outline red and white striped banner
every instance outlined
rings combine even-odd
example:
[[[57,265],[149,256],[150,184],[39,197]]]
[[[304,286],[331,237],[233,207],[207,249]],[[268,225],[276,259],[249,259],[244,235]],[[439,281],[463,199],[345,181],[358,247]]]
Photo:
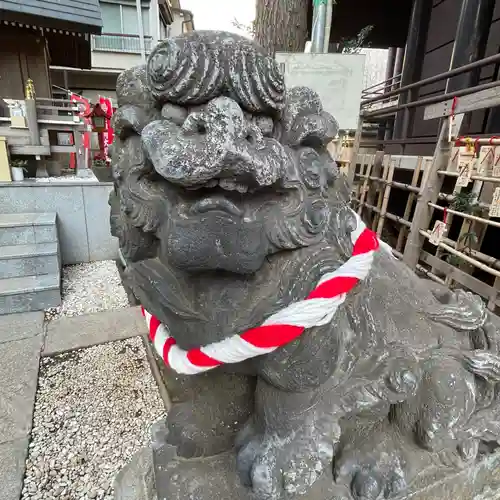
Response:
[[[262,325],[205,346],[188,350],[184,350],[177,346],[167,327],[143,308],[142,312],[146,319],[150,338],[158,354],[169,367],[181,374],[196,374],[210,370],[224,364],[234,363],[272,352],[297,338],[308,328],[325,325],[329,323],[340,306],[346,299],[347,293],[368,276],[373,263],[374,255],[381,245],[387,250],[393,252],[387,245],[379,241],[376,234],[367,228],[356,213],[358,228],[351,233],[353,248],[352,257],[335,271],[325,274],[319,281],[314,289],[304,300],[293,303],[267,318]]]

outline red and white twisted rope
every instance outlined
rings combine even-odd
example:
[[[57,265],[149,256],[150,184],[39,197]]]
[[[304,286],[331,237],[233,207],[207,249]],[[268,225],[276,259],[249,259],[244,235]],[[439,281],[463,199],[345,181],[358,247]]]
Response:
[[[214,343],[187,351],[177,346],[167,327],[143,308],[142,312],[146,319],[151,340],[158,354],[168,366],[178,373],[185,374],[196,374],[210,370],[224,364],[234,363],[272,352],[297,338],[308,328],[329,324],[340,305],[346,300],[347,293],[353,289],[358,283],[366,278],[372,266],[375,251],[382,245],[387,249],[386,245],[379,241],[375,233],[367,228],[357,215],[357,228],[350,234],[353,245],[352,257],[335,271],[325,274],[319,281],[314,289],[304,300],[293,303],[266,319],[262,325]]]

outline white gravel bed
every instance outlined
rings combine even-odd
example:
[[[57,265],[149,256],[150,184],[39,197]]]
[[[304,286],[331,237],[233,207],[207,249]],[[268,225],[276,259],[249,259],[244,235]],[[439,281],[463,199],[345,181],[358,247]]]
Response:
[[[150,425],[165,415],[165,409],[149,366],[141,339],[137,338],[114,342],[42,359],[34,415],[32,435],[26,466],[26,473],[21,500],[113,500],[113,478],[138,450],[150,442]]]
[[[126,293],[122,285],[115,261],[110,260],[67,266],[63,267],[62,292],[62,305],[56,308],[52,308],[46,311],[46,319],[50,320],[65,316],[68,317],[107,310],[124,308],[129,306]]]

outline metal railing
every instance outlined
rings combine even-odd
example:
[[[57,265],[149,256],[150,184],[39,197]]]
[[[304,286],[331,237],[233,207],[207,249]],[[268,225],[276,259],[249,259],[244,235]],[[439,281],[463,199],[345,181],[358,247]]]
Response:
[[[494,55],[442,73],[413,83],[408,85],[391,90],[363,100],[361,104],[362,116],[365,120],[379,118],[391,115],[401,110],[414,108],[442,102],[446,101],[454,97],[459,97],[467,95],[483,90],[496,87],[500,85],[500,81],[495,81],[482,84],[450,93],[433,96],[428,98],[418,99],[418,93],[416,100],[407,99],[407,102],[377,109],[370,108],[376,103],[381,103],[386,102],[389,98],[393,98],[410,92],[419,89],[424,86],[434,83],[493,64],[500,63],[500,53]]]
[[[141,54],[141,44],[139,35],[115,34],[109,33],[105,33],[101,35],[92,35],[92,50],[97,51],[126,53]],[[152,48],[152,37],[145,35],[144,40],[146,53],[150,52]]]
[[[362,110],[381,109],[390,106],[396,106],[399,101],[399,95],[385,97],[386,93],[399,89],[401,85],[401,73],[389,79],[378,83],[367,88],[362,91]],[[374,99],[378,99],[374,102],[372,100]]]

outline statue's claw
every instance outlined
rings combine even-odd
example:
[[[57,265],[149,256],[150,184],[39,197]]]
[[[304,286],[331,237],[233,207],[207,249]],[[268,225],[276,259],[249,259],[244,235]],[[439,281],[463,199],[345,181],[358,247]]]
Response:
[[[251,487],[255,496],[259,500],[276,500],[305,494],[327,468],[332,468],[334,448],[340,433],[340,429],[337,424],[332,424],[331,432],[325,433],[318,429],[321,427],[305,426],[291,435],[285,437],[256,435],[247,429],[244,433],[246,438],[240,441],[240,449],[238,455],[238,469],[241,477],[247,486]]]

